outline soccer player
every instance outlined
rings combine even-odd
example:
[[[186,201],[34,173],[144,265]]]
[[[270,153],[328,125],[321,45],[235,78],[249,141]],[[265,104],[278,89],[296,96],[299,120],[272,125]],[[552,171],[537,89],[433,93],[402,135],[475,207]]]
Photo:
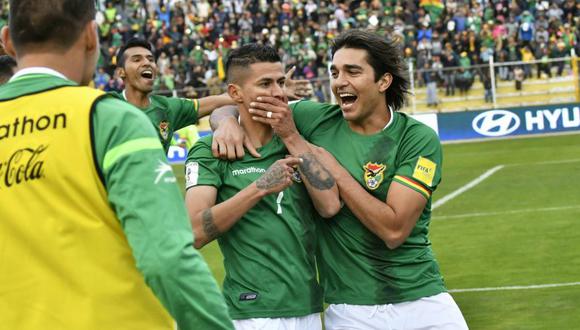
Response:
[[[139,108],[147,115],[157,131],[157,132],[166,153],[169,149],[174,131],[197,123],[198,119],[207,115],[216,108],[234,103],[227,94],[214,95],[198,99],[175,98],[152,94],[154,82],[157,76],[157,67],[150,42],[135,38],[130,40],[120,48],[117,57],[117,65],[119,73],[125,84],[125,88],[121,93],[111,92],[111,94],[130,103]]]
[[[0,313],[0,328],[8,329],[174,329],[174,319],[181,329],[232,329],[223,298],[201,255],[193,247],[192,230],[171,169],[166,163],[162,147],[147,118],[137,108],[86,86],[92,79],[99,51],[94,0],[9,0],[10,22],[0,33],[8,54],[16,58],[20,69],[9,82],[0,88]]]
[[[432,129],[397,110],[403,105],[408,86],[404,61],[396,44],[369,31],[350,30],[336,38],[332,49],[331,86],[339,105],[303,101],[294,104],[291,111],[283,102],[263,97],[261,101],[255,100],[251,112],[255,121],[271,125],[279,135],[299,137],[289,118],[293,116],[298,130],[306,139],[328,151],[317,149],[320,161],[330,170],[338,185],[341,198],[346,205],[337,215],[328,221],[317,221],[320,232],[320,252],[317,258],[321,284],[325,293],[325,301],[330,304],[325,313],[326,329],[447,329],[468,329],[458,307],[446,289],[428,239],[428,233],[431,211],[431,195],[441,180],[442,152],[439,139]],[[237,124],[234,119],[227,119],[219,129],[236,130]]]
[[[271,97],[283,102],[288,102],[284,90],[285,75],[277,52],[272,47],[249,44],[232,51],[226,63],[229,96],[240,106],[241,125],[247,130],[249,139],[259,148],[261,159],[246,155],[240,160],[230,162],[212,157],[212,136],[201,138],[190,151],[186,164],[186,201],[195,234],[195,246],[200,247],[217,238],[224,257],[226,276],[223,286],[224,294],[236,329],[321,329],[322,294],[317,281],[314,256],[317,238],[313,216],[317,210],[323,217],[329,217],[337,213],[340,207],[337,188],[332,177],[313,155],[305,140],[294,142],[292,146],[295,157],[284,158],[288,153],[284,140],[273,132],[270,126],[252,121],[249,113],[250,101],[258,97]]]

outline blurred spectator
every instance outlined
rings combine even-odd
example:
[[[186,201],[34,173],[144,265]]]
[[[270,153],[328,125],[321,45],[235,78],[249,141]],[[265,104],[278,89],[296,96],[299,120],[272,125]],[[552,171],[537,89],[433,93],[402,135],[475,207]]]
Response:
[[[517,66],[514,70],[515,89],[519,91],[522,90],[522,89],[523,82],[525,78],[525,74],[524,71],[521,66]]]
[[[569,55],[572,49],[580,50],[580,1],[574,0],[525,1],[489,0],[466,1],[462,0],[392,0],[350,1],[328,0],[229,0],[225,1],[207,0],[99,0],[100,10],[97,16],[102,48],[100,64],[107,75],[113,76],[118,46],[134,36],[145,38],[155,46],[160,70],[158,88],[180,88],[186,86],[207,90],[209,82],[216,90],[224,85],[221,75],[204,77],[204,73],[213,70],[219,71],[219,57],[223,59],[231,48],[251,42],[269,43],[278,48],[282,57],[287,65],[296,65],[298,78],[327,78],[328,52],[330,40],[349,27],[371,28],[384,35],[390,35],[399,40],[409,60],[416,64],[415,69],[421,69],[437,55],[441,55],[441,61],[445,69],[462,65],[466,68],[476,64],[487,63],[492,56],[496,62],[523,60],[526,45],[536,59],[542,59],[544,44],[548,51],[548,58],[553,59]],[[446,94],[454,94],[456,71],[444,70]],[[498,78],[504,80],[514,79],[511,66],[498,68]],[[6,23],[8,15],[3,5],[0,9],[0,26]],[[566,64],[562,61],[552,64],[560,75]],[[164,75],[166,67],[172,67],[174,84],[169,81],[171,75]],[[529,68],[547,73],[545,66],[537,65]],[[418,83],[424,79],[418,75]],[[447,58],[450,52],[454,59]]]
[[[565,44],[560,38],[552,48],[550,54],[550,58],[555,59],[556,59],[568,56]],[[552,62],[552,66],[557,68],[557,75],[560,76],[562,75],[564,68],[564,61],[554,61],[556,62]]]
[[[104,90],[105,88],[108,84],[111,79],[110,75],[105,72],[103,67],[99,67],[96,73],[95,72],[94,83],[95,88],[99,89]]]
[[[467,71],[464,67],[460,67],[456,78],[457,83],[457,87],[459,88],[461,96],[465,96],[471,87],[473,83],[473,76],[469,69]]]
[[[16,62],[13,58],[8,55],[0,55],[0,85],[2,85],[8,81],[12,77],[15,72],[17,67],[17,63]]]
[[[531,68],[532,66],[531,64],[527,64],[535,60],[535,58],[529,46],[524,46],[521,50],[521,60],[526,63],[523,66],[524,73],[525,79],[531,78],[532,76]]]
[[[484,89],[484,99],[486,103],[492,103],[493,101],[492,88],[492,82],[489,73],[490,72],[486,70],[481,76],[482,76],[482,82]]]
[[[424,70],[422,74],[424,80],[426,85],[427,103],[427,107],[436,107],[438,103],[437,94],[437,83],[438,79],[437,77],[437,73],[432,67],[432,63],[426,61],[424,65]]]
[[[454,68],[459,64],[453,51],[448,51],[444,58],[442,62],[445,69],[444,73],[444,77],[446,89],[446,96],[455,96],[456,78],[456,73]]]

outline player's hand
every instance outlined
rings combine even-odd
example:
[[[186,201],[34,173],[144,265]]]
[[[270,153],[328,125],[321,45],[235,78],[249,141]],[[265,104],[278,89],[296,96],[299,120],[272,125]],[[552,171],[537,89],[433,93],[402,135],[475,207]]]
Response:
[[[222,159],[234,160],[243,158],[245,154],[244,147],[245,147],[251,155],[257,158],[262,157],[260,155],[245,133],[243,129],[239,124],[236,118],[232,117],[223,120],[219,127],[213,132],[212,151],[214,157]]]
[[[265,96],[261,96],[251,102],[249,112],[253,115],[252,119],[259,122],[269,125],[273,128],[274,132],[283,139],[290,137],[294,134],[298,134],[298,131],[295,125],[291,110],[286,102],[274,97]]]
[[[267,194],[277,193],[283,190],[292,184],[292,176],[295,170],[294,167],[295,167],[302,163],[302,159],[295,157],[287,157],[287,158],[279,160],[272,164],[264,174],[255,182],[258,189],[262,190]]]
[[[285,90],[286,94],[290,100],[298,100],[304,98],[310,98],[313,93],[313,88],[311,82],[303,79],[295,80],[291,78],[296,69],[296,66],[293,66],[286,74],[285,86]]]

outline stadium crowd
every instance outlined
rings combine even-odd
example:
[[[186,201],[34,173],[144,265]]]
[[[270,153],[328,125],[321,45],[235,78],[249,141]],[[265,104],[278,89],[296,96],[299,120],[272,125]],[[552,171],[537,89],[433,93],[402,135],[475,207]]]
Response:
[[[486,63],[492,55],[496,62],[543,60],[533,67],[538,77],[563,74],[564,62],[549,62],[549,59],[565,57],[574,49],[576,54],[580,54],[580,2],[573,0],[528,1],[522,0],[375,0],[369,1],[329,0],[231,0],[219,1],[197,0],[100,0],[100,11],[97,16],[100,26],[102,53],[94,82],[97,87],[107,90],[122,89],[122,82],[114,76],[117,48],[133,36],[146,37],[155,47],[158,66],[160,71],[156,89],[186,91],[201,90],[216,95],[220,90],[224,76],[223,64],[225,57],[231,49],[253,41],[276,46],[286,66],[297,65],[296,76],[316,81],[327,78],[328,53],[329,41],[348,28],[371,28],[399,39],[406,57],[413,62],[415,68],[437,70],[417,75],[418,85],[435,82],[446,87],[447,95],[455,94],[455,87],[462,93],[469,89],[475,71],[467,69],[473,65]],[[516,70],[514,66],[499,68],[498,79],[512,80]],[[316,96],[324,101],[325,96],[320,89],[320,83],[315,83]],[[531,65],[523,65],[525,79],[533,74]],[[6,5],[2,8],[0,25],[5,24],[7,17]],[[457,70],[444,70],[452,67],[462,67]]]

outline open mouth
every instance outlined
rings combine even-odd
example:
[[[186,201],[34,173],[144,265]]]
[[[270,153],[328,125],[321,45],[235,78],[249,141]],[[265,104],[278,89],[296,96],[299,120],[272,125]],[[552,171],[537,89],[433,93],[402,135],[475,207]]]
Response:
[[[153,79],[153,71],[149,69],[148,69],[141,72],[141,77],[149,80]]]
[[[348,106],[353,104],[358,98],[357,96],[351,93],[339,93],[339,95],[338,95],[341,100],[341,104],[344,106]]]

